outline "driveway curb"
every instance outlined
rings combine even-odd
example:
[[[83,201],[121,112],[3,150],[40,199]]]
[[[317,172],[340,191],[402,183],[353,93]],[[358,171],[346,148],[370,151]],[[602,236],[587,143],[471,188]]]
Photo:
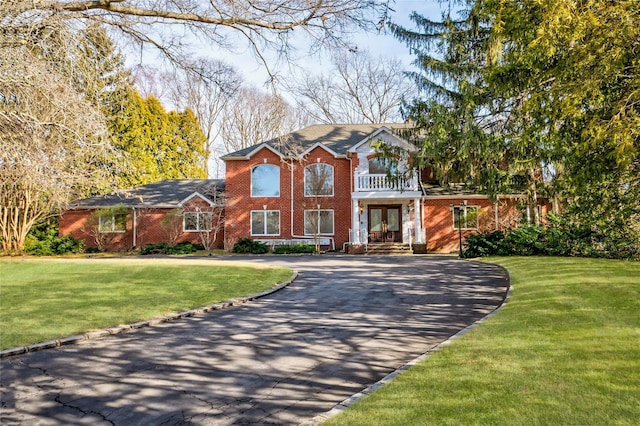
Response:
[[[294,270],[290,279],[267,290],[254,294],[206,306],[151,319],[89,332],[85,333],[37,343],[25,346],[11,348],[0,351],[0,358],[2,358],[68,345],[131,331],[145,327],[194,316],[243,304],[272,294],[290,285],[298,276],[298,272]]]

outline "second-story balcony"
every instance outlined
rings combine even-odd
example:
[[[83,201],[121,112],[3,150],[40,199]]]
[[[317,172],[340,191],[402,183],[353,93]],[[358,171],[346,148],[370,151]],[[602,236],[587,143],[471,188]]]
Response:
[[[387,174],[361,174],[355,176],[355,192],[362,192],[393,191],[418,191],[419,189],[417,177],[394,177],[390,178]]]

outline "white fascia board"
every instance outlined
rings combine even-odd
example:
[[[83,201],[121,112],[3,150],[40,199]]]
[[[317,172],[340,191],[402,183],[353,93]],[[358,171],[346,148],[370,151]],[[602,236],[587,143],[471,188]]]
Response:
[[[409,152],[413,152],[417,151],[417,147],[404,139],[394,134],[390,129],[385,126],[381,126],[381,127],[350,148],[347,152],[355,153],[359,147],[375,138],[383,132],[387,134],[397,142],[399,146],[406,148]]]
[[[323,149],[332,155],[336,158],[346,158],[346,156],[345,155],[341,155],[337,153],[331,149],[320,142],[317,142],[309,148],[302,152],[299,156],[299,158],[303,158],[316,148],[319,147]]]
[[[187,203],[187,202],[195,197],[199,197],[200,198],[209,204],[210,208],[211,207],[215,206],[215,203],[208,199],[208,198],[197,192],[194,192],[179,203],[178,202],[178,207],[181,207]]]
[[[281,158],[284,158],[284,155],[269,145],[265,143],[256,146],[256,148],[244,156],[226,156],[220,157],[223,161],[240,160],[247,160],[264,148],[268,149]]]

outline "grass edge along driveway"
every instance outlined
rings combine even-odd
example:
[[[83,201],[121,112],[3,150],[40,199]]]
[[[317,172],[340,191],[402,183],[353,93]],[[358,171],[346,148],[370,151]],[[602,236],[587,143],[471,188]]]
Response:
[[[637,425],[640,417],[640,263],[598,259],[540,257],[536,258],[494,258],[487,261],[506,266],[512,279],[513,291],[508,302],[498,313],[369,396],[328,421],[325,425],[477,425]]]
[[[0,259],[0,349],[7,349],[94,330],[133,322],[209,305],[266,290],[292,277],[292,271],[284,268],[267,268],[209,260],[177,259],[55,259]]]

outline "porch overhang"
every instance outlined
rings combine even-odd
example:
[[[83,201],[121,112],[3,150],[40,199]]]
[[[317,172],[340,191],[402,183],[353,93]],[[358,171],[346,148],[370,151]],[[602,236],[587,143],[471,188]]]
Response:
[[[387,200],[413,200],[417,198],[422,198],[423,195],[421,191],[403,191],[405,192],[397,191],[370,191],[368,192],[361,191],[357,192],[352,192],[351,195],[352,199],[357,200],[378,200],[382,199]]]

